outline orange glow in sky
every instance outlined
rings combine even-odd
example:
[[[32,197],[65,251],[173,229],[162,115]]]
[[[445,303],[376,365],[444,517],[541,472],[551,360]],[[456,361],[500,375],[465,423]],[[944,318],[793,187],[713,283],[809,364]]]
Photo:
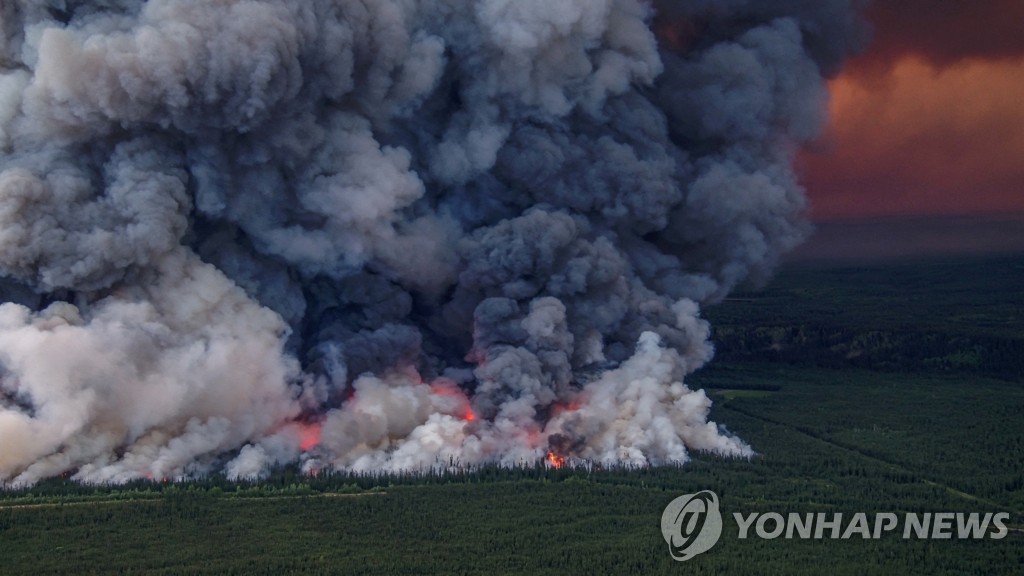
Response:
[[[1024,60],[1024,37],[1019,32],[1024,3],[994,0],[971,3],[913,0],[904,4],[877,2],[867,14],[875,28],[875,40],[839,77],[831,81],[831,123],[822,140],[811,145],[800,157],[799,168],[810,198],[812,219],[822,220],[889,215],[920,215],[1024,212]]]
[[[935,214],[1024,211],[1024,97],[1024,59],[991,62],[970,60],[940,70],[914,56],[898,60],[887,77],[841,76],[832,82],[832,123],[823,141],[804,156],[804,177],[812,202],[812,215],[818,219],[893,214]]]

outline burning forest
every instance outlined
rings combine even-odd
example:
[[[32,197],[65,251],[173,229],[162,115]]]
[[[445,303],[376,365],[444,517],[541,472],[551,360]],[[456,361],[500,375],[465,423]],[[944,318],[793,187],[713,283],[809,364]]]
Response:
[[[222,0],[4,0],[0,13],[0,483],[19,485],[66,473],[88,483],[180,478],[220,471],[232,479],[259,476],[275,465],[297,463],[306,470],[387,471],[580,460],[604,464],[654,465],[686,462],[693,450],[748,457],[752,448],[708,419],[711,401],[684,379],[711,359],[710,328],[699,312],[745,281],[759,281],[806,235],[805,198],[792,165],[800,144],[818,136],[826,118],[827,79],[861,40],[861,23],[850,1],[556,0]]]

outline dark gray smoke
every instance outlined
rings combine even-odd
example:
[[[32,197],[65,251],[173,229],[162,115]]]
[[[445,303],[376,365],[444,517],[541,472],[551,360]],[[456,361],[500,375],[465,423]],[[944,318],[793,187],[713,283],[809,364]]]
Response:
[[[383,470],[533,462],[549,453],[607,463],[653,464],[686,462],[690,449],[749,456],[751,448],[707,420],[709,398],[682,382],[713,355],[699,305],[720,299],[740,282],[765,278],[780,255],[804,237],[804,196],[791,167],[795,149],[822,129],[827,95],[822,77],[835,72],[860,33],[850,2],[567,0],[50,1],[6,0],[0,6],[0,268],[0,471],[2,482],[27,483],[66,471],[87,482],[174,478],[222,469],[233,478],[263,474],[272,464],[300,461],[306,469]]]

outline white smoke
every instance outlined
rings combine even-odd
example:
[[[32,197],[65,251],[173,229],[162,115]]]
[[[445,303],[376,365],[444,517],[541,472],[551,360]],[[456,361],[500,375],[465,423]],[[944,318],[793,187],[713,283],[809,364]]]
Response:
[[[187,0],[9,0],[0,5],[0,432],[0,482],[21,484],[64,473],[88,483],[173,478],[220,471],[233,478],[259,476],[277,464],[369,471],[533,463],[550,453],[610,464],[681,464],[694,449],[744,457],[752,449],[708,420],[709,399],[683,382],[713,355],[698,304],[718,300],[744,279],[761,279],[804,236],[804,198],[791,167],[794,149],[822,127],[826,95],[823,76],[836,70],[859,26],[846,0],[807,4],[793,1],[483,0],[232,0],[206,3]],[[688,42],[660,40],[653,29],[690,31]]]
[[[85,307],[58,301],[37,313],[14,303],[0,304],[0,349],[4,366],[3,389],[7,404],[0,413],[0,476],[27,483],[77,467],[83,481],[116,481],[139,477],[175,478],[206,471],[217,455],[262,437],[299,413],[298,393],[288,386],[299,378],[298,362],[283,354],[282,334],[288,329],[277,314],[253,302],[224,275],[181,248],[164,257],[133,284]]]

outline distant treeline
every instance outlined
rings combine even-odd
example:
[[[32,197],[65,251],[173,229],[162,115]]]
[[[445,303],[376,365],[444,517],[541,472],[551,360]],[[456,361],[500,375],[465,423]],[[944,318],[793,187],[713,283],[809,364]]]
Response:
[[[887,265],[835,268],[793,268],[784,270],[762,290],[743,292],[705,311],[711,324],[719,362],[775,362],[806,367],[879,370],[939,374],[978,374],[1016,380],[1024,376],[1024,265],[1024,255],[994,258],[938,259]]]
[[[850,367],[888,371],[970,373],[1012,378],[1024,375],[1024,339],[954,335],[931,332],[876,330],[809,324],[782,326],[720,326],[715,328],[714,335],[718,360],[726,362],[781,362],[795,365],[834,368]]]

